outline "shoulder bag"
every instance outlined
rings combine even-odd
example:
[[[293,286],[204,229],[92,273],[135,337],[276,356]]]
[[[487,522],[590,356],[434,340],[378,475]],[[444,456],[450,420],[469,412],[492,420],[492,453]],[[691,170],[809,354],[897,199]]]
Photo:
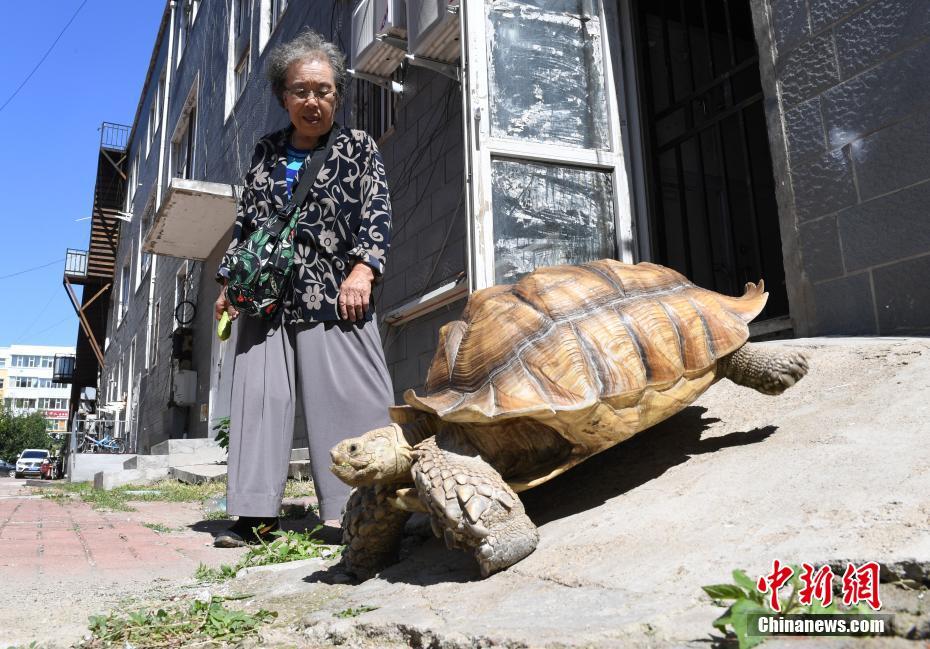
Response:
[[[294,263],[293,232],[300,214],[299,208],[305,201],[323,164],[328,158],[338,135],[339,127],[335,123],[330,132],[324,151],[314,154],[286,206],[277,211],[233,251],[230,261],[225,294],[234,308],[248,315],[269,319],[277,312],[286,291],[290,286]]]

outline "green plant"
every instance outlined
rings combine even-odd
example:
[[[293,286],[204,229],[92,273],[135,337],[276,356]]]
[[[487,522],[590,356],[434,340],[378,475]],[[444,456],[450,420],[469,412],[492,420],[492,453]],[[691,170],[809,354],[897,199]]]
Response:
[[[269,542],[261,540],[260,544],[250,547],[247,553],[234,565],[223,564],[218,569],[199,564],[194,576],[197,580],[207,582],[217,582],[233,578],[240,570],[250,567],[269,565],[313,558],[337,558],[342,553],[342,546],[329,546],[313,535],[323,527],[318,526],[310,532],[285,531],[281,530],[271,533],[275,538]]]
[[[62,493],[76,495],[96,509],[109,509],[121,511],[136,511],[127,503],[136,501],[200,502],[207,497],[224,494],[226,489],[226,482],[213,482],[197,484],[187,484],[172,480],[164,480],[147,486],[133,485],[124,485],[108,491],[94,489],[93,484],[88,482],[76,483],[59,482],[50,487],[47,497],[58,498],[51,489],[58,489]]]
[[[348,608],[338,612],[334,613],[334,616],[340,618],[352,618],[367,612],[376,610],[380,607],[378,607],[364,605],[356,608]]]
[[[205,582],[221,582],[233,578],[238,571],[238,567],[225,564],[220,565],[218,568],[213,568],[201,563],[196,570],[194,576],[198,581]]]
[[[168,533],[173,531],[173,529],[163,524],[159,523],[143,523],[142,525],[157,532],[162,533]]]
[[[211,596],[208,601],[199,599],[188,602],[182,602],[154,610],[143,609],[126,613],[113,613],[91,617],[89,627],[92,637],[81,645],[86,648],[113,647],[181,648],[213,641],[229,643],[238,642],[257,633],[259,627],[277,617],[277,613],[262,609],[253,614],[227,608],[222,602],[250,597],[250,595],[231,597]]]
[[[216,432],[215,439],[219,446],[228,452],[229,441],[230,417],[222,417],[215,420],[215,423],[212,428]]]
[[[714,601],[716,606],[727,606],[726,602],[732,602],[727,610],[713,622],[713,626],[726,635],[729,626],[738,641],[739,649],[748,649],[764,641],[767,637],[749,634],[749,616],[755,614],[771,615],[863,613],[872,612],[861,604],[848,609],[840,608],[836,602],[826,606],[815,600],[810,604],[803,604],[799,601],[800,585],[800,571],[797,566],[790,566],[792,574],[786,585],[791,590],[787,598],[779,599],[780,613],[776,613],[765,604],[766,595],[759,591],[754,581],[748,577],[744,571],[737,569],[732,572],[734,584],[718,584],[701,587]]]

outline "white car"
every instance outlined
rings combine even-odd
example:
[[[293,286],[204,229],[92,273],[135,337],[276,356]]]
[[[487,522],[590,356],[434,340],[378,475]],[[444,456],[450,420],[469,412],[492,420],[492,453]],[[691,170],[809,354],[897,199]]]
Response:
[[[25,449],[16,460],[15,477],[20,478],[27,474],[32,474],[36,476],[40,476],[41,472],[40,468],[43,461],[51,456],[48,450],[36,449]]]

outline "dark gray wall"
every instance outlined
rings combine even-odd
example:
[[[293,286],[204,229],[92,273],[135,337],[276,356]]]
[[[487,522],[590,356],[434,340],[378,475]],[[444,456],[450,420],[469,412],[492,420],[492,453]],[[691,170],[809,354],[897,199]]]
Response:
[[[930,3],[925,0],[771,0],[755,3],[760,48],[771,47],[770,112],[775,167],[790,181],[779,194],[783,230],[796,237],[798,247],[786,249],[786,268],[796,260],[800,267],[795,277],[793,313],[802,312],[800,332],[810,334],[925,334],[930,332],[930,183],[930,39]]]

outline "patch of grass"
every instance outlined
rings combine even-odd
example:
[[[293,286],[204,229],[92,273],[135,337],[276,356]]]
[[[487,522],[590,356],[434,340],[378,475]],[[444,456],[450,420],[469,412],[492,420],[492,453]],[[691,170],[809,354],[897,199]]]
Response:
[[[68,494],[74,494],[97,509],[110,509],[120,511],[136,511],[127,503],[131,501],[198,502],[208,497],[225,494],[226,482],[216,482],[193,485],[171,480],[164,480],[151,485],[125,485],[108,491],[96,490],[91,482],[73,483],[59,483],[54,486],[62,490],[61,495],[51,491],[45,496],[56,499],[63,498]]]
[[[224,520],[229,518],[229,516],[226,512],[222,511],[215,511],[204,514],[203,520],[209,520],[207,521],[218,520]]]
[[[217,568],[213,568],[201,563],[196,570],[194,576],[198,581],[208,583],[221,582],[233,578],[238,571],[237,567],[226,564],[222,564]]]
[[[298,498],[310,496],[315,496],[312,480],[300,480],[288,479],[285,486],[284,497],[289,498]]]
[[[206,600],[197,599],[192,601],[174,603],[155,610],[143,609],[124,613],[116,612],[91,617],[89,627],[92,637],[78,646],[88,649],[96,649],[106,647],[126,647],[173,648],[188,647],[212,642],[235,643],[257,634],[259,628],[277,617],[277,613],[262,609],[253,614],[244,611],[230,609],[223,605],[225,601],[245,598],[250,596],[225,597],[213,596]]]
[[[201,563],[194,576],[198,581],[217,582],[233,578],[239,571],[245,568],[283,563],[313,558],[322,558],[326,559],[339,558],[344,546],[332,546],[326,544],[313,535],[323,527],[318,526],[310,532],[285,531],[280,530],[271,534],[276,538],[269,542],[262,541],[259,545],[250,546],[248,552],[234,565],[223,564],[218,568],[211,568]]]
[[[148,528],[160,533],[169,533],[176,530],[160,523],[143,523],[142,526]]]
[[[367,612],[376,610],[380,607],[378,607],[364,605],[356,608],[350,608],[334,613],[334,616],[340,618],[352,618]]]

